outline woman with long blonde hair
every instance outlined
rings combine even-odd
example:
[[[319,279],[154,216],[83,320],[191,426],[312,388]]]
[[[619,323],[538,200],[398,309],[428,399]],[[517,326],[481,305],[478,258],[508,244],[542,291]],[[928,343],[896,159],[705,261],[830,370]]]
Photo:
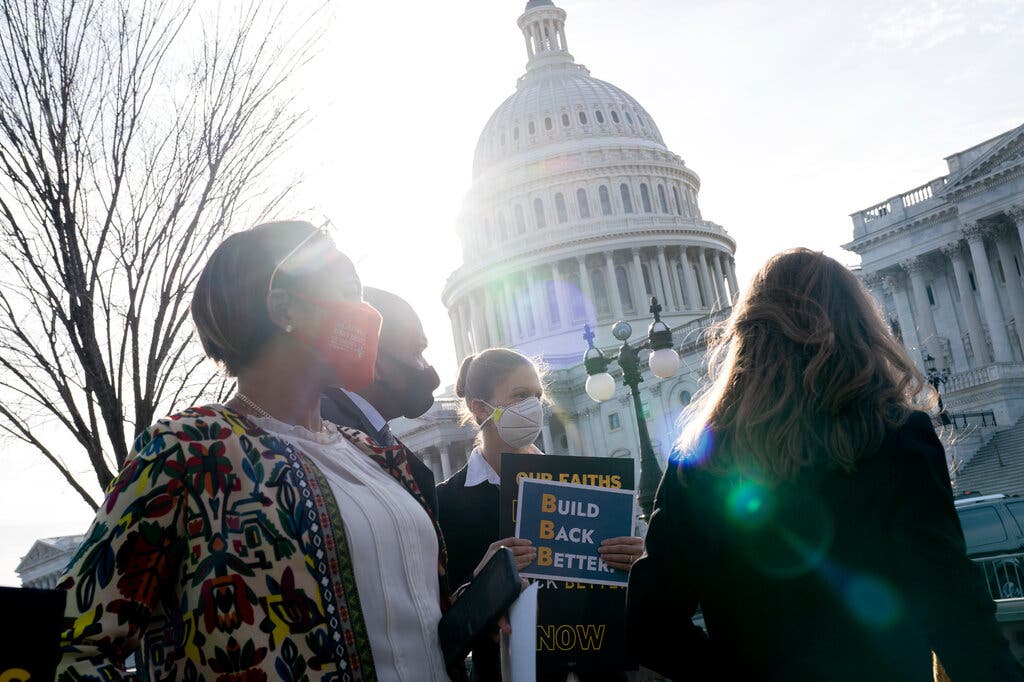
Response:
[[[798,248],[774,256],[758,272],[722,330],[710,341],[710,384],[696,402],[661,483],[646,541],[646,553],[631,571],[627,604],[628,632],[641,663],[675,679],[858,680],[931,681],[934,650],[953,680],[1024,680],[994,620],[994,606],[973,563],[966,556],[962,531],[955,511],[945,456],[930,419],[916,402],[925,380],[887,328],[873,299],[850,271],[826,255]],[[707,632],[690,622],[700,606]],[[670,613],[681,623],[665,628],[664,613]]]

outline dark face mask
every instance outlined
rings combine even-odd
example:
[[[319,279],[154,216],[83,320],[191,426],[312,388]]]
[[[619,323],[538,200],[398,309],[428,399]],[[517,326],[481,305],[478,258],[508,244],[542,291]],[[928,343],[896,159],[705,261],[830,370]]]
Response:
[[[401,410],[401,416],[412,419],[419,417],[428,411],[434,402],[433,392],[440,386],[439,376],[431,365],[417,366],[390,356],[390,360],[401,367],[403,380],[399,382],[386,381],[383,383],[389,384],[391,389],[397,393],[396,398]]]

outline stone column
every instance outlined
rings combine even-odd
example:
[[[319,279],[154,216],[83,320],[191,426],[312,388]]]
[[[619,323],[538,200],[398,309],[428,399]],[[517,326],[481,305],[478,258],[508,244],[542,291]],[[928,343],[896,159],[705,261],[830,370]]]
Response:
[[[916,257],[904,261],[900,264],[904,271],[908,273],[916,312],[915,319],[919,333],[919,340],[924,346],[927,352],[935,359],[936,365],[940,368],[944,366],[941,349],[927,292],[924,276],[928,263],[924,257]]]
[[[665,254],[665,248],[662,246],[657,246],[657,259],[660,273],[659,274],[665,299],[663,303],[667,310],[679,310],[675,299],[676,295],[675,287],[672,285],[672,281]]]
[[[676,310],[681,312],[685,310],[685,303],[682,284],[679,273],[679,261],[675,258],[668,258],[668,264],[670,285],[673,289],[674,296],[676,303]]]
[[[635,313],[639,315],[646,311],[649,305],[649,296],[643,280],[643,274],[640,256],[638,247],[631,249],[633,264],[634,286],[634,303]]]
[[[943,252],[950,260],[953,267],[954,277],[961,301],[961,305],[967,325],[967,329],[974,357],[974,367],[988,365],[991,361],[974,292],[971,287],[961,241],[948,244],[943,247]]]
[[[711,250],[708,255],[710,259],[714,278],[715,289],[717,293],[717,303],[719,308],[723,308],[727,306],[729,300],[725,286],[725,281],[720,259],[720,253],[715,250]]]
[[[441,462],[442,476],[445,480],[451,475],[452,471],[450,455],[447,443],[442,442],[438,447],[439,449]]]
[[[550,327],[547,311],[547,301],[546,292],[542,293],[541,288],[535,280],[533,268],[526,268],[527,286],[530,293],[531,305],[533,312],[537,335],[543,335]]]
[[[502,285],[502,299],[505,307],[509,328],[510,335],[513,342],[524,337],[520,322],[520,317],[518,313],[514,296],[508,278],[503,278]]]
[[[568,455],[581,455],[582,436],[579,427],[579,417],[575,414],[566,414],[564,418]]]
[[[605,252],[607,290],[610,303],[610,309],[614,319],[619,320],[623,318],[623,304],[620,295],[615,267],[613,255],[611,251]]]
[[[893,297],[904,346],[915,365],[923,371],[924,367],[920,344],[918,338],[913,316],[911,312],[905,277],[901,275],[888,274],[884,276],[883,283]]]
[[[550,421],[554,416],[546,412],[542,426],[542,430],[544,445],[544,452],[547,454],[553,454],[555,447],[550,427]]]
[[[967,358],[966,344],[964,340],[964,330],[955,312],[957,307],[949,280],[947,265],[943,259],[939,273],[941,277],[932,280],[933,292],[941,310],[947,311],[952,328],[947,328],[941,321],[936,322],[936,327],[956,337],[948,339],[953,365],[950,371],[961,371],[971,368]],[[936,283],[942,284],[936,288]]]
[[[1023,351],[1024,349],[1024,291],[1022,291],[1020,277],[1018,277],[1014,266],[1013,249],[1010,239],[1010,233],[1005,232],[996,236],[995,242],[1006,282],[1006,290],[1014,320],[1016,333]]]
[[[732,301],[735,302],[738,297],[739,292],[738,281],[735,272],[735,262],[733,257],[729,255],[724,255],[724,263],[726,267],[726,273],[729,283],[732,295]]]
[[[556,297],[559,315],[560,326],[564,329],[568,327],[571,323],[571,312],[570,307],[566,299],[566,285],[559,266],[559,262],[556,262],[551,265],[552,277],[555,287]]]
[[[596,310],[596,305],[594,301],[594,296],[589,273],[586,263],[586,255],[578,255],[577,258],[581,287],[584,296],[583,315],[584,321],[588,320],[587,311],[591,309]]]
[[[697,310],[701,308],[702,304],[699,289],[693,267],[688,254],[688,249],[684,247],[681,254],[681,264],[685,290],[685,296],[688,310]]]
[[[499,346],[503,344],[499,331],[499,327],[493,299],[492,295],[489,288],[485,287],[484,292],[484,296],[485,310],[489,340],[488,345],[491,347]]]
[[[714,308],[716,296],[715,289],[712,285],[707,263],[706,258],[706,248],[699,247],[696,253],[699,272],[704,294],[705,303],[707,308]]]
[[[967,239],[974,267],[975,281],[980,291],[983,305],[984,313],[993,347],[994,361],[998,363],[1010,362],[1012,357],[1005,319],[997,295],[996,288],[984,242],[984,228],[976,222],[966,224],[963,231]]]
[[[666,302],[667,298],[660,273],[656,256],[652,256],[647,262],[650,278],[652,290],[652,294],[658,298],[662,306],[666,306]]]
[[[454,344],[456,353],[456,361],[459,362],[465,357],[464,334],[460,317],[458,304],[453,303],[449,309],[449,315],[452,327]]]
[[[470,321],[473,339],[472,340],[473,353],[477,353],[483,350],[487,347],[487,342],[484,334],[481,316],[475,302],[475,296],[472,292],[468,297]]]
[[[539,325],[537,322],[536,311],[532,309],[533,307],[530,288],[524,283],[515,299],[518,307],[523,333],[523,338],[529,338],[531,335],[539,333]]]
[[[1016,205],[1010,207],[1006,212],[1007,216],[1013,221],[1015,222],[1022,250],[1024,250],[1024,205]]]

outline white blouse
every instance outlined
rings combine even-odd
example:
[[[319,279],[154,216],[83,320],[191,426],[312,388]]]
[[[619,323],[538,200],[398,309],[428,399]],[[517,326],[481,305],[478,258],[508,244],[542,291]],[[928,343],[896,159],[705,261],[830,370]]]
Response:
[[[330,423],[325,432],[316,434],[302,427],[288,425],[272,418],[253,418],[261,428],[293,443],[323,472],[337,501],[344,526],[377,677],[382,682],[417,682],[425,680],[447,681],[437,628],[441,616],[437,570],[438,546],[436,534],[426,511],[400,483],[348,440]]]

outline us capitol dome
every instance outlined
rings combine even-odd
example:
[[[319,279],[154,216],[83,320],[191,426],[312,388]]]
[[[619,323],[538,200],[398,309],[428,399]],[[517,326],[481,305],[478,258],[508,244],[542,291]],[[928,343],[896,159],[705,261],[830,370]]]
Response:
[[[548,366],[546,415],[540,444],[545,453],[635,458],[639,440],[632,399],[620,383],[614,398],[597,404],[583,391],[587,378],[582,362],[585,323],[597,332],[597,345],[609,355],[615,355],[611,326],[618,320],[631,321],[636,342],[647,332],[651,294],[661,302],[663,319],[674,330],[683,369],[672,379],[659,380],[645,368],[641,404],[655,453],[663,462],[678,431],[677,418],[698,388],[704,365],[704,331],[711,322],[724,317],[738,290],[734,266],[735,240],[720,226],[703,218],[698,203],[700,177],[669,149],[651,115],[624,90],[595,78],[570,55],[565,30],[566,13],[548,0],[531,0],[517,22],[526,42],[527,66],[514,91],[493,113],[480,134],[473,162],[472,182],[456,225],[463,249],[463,264],[448,279],[441,295],[450,316],[458,360],[491,346],[507,346],[543,360]],[[391,428],[443,481],[466,463],[477,429],[459,424],[457,398],[449,391],[420,419],[395,421]]]
[[[585,322],[596,328],[600,347],[614,344],[609,329],[615,320],[641,321],[634,329],[647,328],[649,297],[654,294],[664,307],[663,318],[671,326],[678,326],[727,306],[737,292],[734,259],[736,243],[722,227],[703,218],[698,203],[700,178],[679,156],[668,149],[653,118],[632,96],[614,85],[593,77],[569,52],[565,28],[566,12],[547,0],[531,0],[517,22],[524,36],[528,62],[514,93],[495,110],[481,132],[474,156],[472,182],[456,226],[462,244],[464,264],[448,278],[442,297],[450,315],[458,359],[488,347],[508,345],[557,367],[579,363],[584,343],[580,334]]]

